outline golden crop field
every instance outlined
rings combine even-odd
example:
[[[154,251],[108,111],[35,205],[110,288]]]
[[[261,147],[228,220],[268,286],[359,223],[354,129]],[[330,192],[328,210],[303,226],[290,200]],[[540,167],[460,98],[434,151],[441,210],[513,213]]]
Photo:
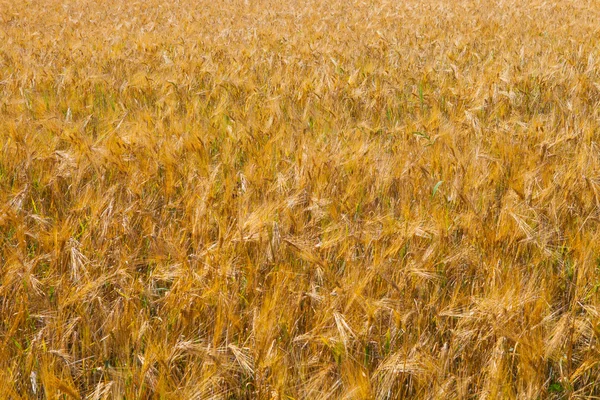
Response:
[[[0,0],[0,399],[573,399],[600,396],[600,2],[589,0],[370,0],[256,0],[209,1]]]

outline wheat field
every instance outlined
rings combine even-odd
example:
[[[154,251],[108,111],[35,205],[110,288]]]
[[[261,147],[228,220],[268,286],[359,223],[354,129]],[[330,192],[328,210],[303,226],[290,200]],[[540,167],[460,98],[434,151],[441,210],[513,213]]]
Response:
[[[596,1],[423,0],[191,1],[1,0],[0,17],[0,399],[568,399],[600,397],[600,3]]]

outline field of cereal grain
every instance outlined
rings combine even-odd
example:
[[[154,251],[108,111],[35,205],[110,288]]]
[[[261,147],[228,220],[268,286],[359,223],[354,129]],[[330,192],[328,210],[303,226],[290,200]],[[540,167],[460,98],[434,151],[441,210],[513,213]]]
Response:
[[[598,1],[421,0],[191,1],[0,0],[0,399],[573,399],[600,396],[600,5]]]

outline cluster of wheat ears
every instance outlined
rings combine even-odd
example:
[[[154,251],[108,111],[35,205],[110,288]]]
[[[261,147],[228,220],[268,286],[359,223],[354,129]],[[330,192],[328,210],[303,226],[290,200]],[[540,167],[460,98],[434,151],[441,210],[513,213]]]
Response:
[[[2,0],[0,8],[0,398],[84,399],[544,399],[600,396],[600,4],[596,1],[379,0],[115,1],[72,0]]]

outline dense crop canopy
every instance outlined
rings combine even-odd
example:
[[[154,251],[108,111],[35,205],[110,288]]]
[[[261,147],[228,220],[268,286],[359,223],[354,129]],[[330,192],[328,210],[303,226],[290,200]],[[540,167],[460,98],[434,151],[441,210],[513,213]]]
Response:
[[[600,231],[600,96],[599,3],[595,1],[372,0],[244,1],[0,0],[0,398],[177,399],[246,399],[545,398],[600,396]]]

